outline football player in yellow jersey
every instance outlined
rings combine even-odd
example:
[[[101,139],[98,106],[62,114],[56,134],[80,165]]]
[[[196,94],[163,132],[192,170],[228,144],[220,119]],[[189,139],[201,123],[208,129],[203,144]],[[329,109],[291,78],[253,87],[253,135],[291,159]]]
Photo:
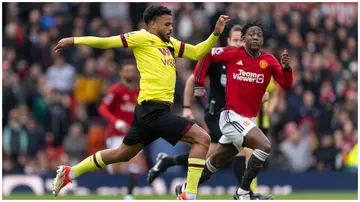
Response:
[[[196,45],[192,45],[181,42],[171,37],[173,20],[171,10],[166,7],[158,5],[152,5],[146,9],[143,16],[148,28],[118,36],[101,38],[97,37],[71,37],[60,40],[55,48],[55,52],[59,52],[70,45],[76,44],[86,45],[95,48],[107,49],[112,48],[132,48],[141,77],[140,82],[140,91],[134,113],[133,121],[130,129],[124,139],[122,144],[116,149],[109,149],[100,151],[90,156],[78,164],[72,167],[68,166],[59,166],[57,172],[53,185],[53,193],[56,197],[60,190],[67,184],[77,177],[85,173],[103,168],[110,164],[129,161],[132,158],[146,146],[155,140],[161,137],[173,145],[179,141],[183,141],[192,144],[188,162],[189,161],[186,191],[176,197],[183,200],[195,200],[196,196],[199,179],[204,168],[206,155],[210,144],[210,137],[203,129],[193,122],[170,112],[170,108],[173,102],[176,78],[176,66],[175,57],[183,57],[192,60],[199,60],[210,51],[229,20],[228,16],[221,15],[216,24],[213,32],[208,39]]]

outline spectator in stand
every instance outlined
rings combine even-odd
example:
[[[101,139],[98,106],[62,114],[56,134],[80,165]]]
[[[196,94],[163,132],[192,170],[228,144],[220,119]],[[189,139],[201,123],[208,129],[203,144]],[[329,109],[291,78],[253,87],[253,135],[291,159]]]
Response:
[[[9,112],[8,125],[4,126],[3,149],[5,154],[11,161],[11,172],[18,173],[22,173],[27,159],[26,156],[28,150],[29,144],[29,139],[28,135],[26,131],[21,124],[21,120],[19,108],[14,108]]]
[[[64,56],[60,55],[61,54],[56,54],[55,58],[54,62],[55,61],[53,65],[49,67],[46,73],[47,78],[47,82],[51,85],[53,89],[59,92],[66,94],[71,94],[74,87],[76,77],[76,73],[74,67],[71,65],[66,63],[65,60]]]
[[[31,44],[31,48],[29,56],[29,60],[31,64],[34,63],[39,63],[42,68],[42,72],[46,72],[46,68],[50,66],[53,63],[51,55],[50,42],[49,35],[47,32],[43,31],[39,32],[39,39],[35,41]]]
[[[69,124],[70,120],[69,99],[69,97],[60,93],[56,91],[52,91],[50,98],[51,99],[49,103],[48,107],[47,130],[51,135],[51,141],[50,141],[54,146],[58,146],[62,144],[64,138],[68,131]]]
[[[285,126],[284,131],[286,138],[279,146],[281,151],[284,155],[286,160],[290,162],[290,170],[296,172],[302,172],[306,171],[310,168],[312,161],[311,153],[312,155],[311,146],[311,137],[308,135],[302,134],[298,131],[296,123],[290,122]]]
[[[11,87],[12,91],[14,94],[16,99],[16,103],[21,104],[25,102],[25,92],[23,87],[20,82],[21,82],[18,74],[14,73],[15,74],[11,74]]]
[[[71,125],[69,129],[69,133],[65,138],[63,143],[67,154],[68,154],[69,158],[69,165],[75,165],[81,161],[84,157],[84,156],[86,149],[86,138],[83,132],[82,125],[78,123],[75,123]]]
[[[301,126],[304,122],[311,124],[311,128],[314,129],[316,128],[317,120],[319,113],[318,109],[314,106],[315,102],[314,94],[313,93],[309,91],[305,91],[303,97],[303,104],[298,111],[298,115],[296,119],[298,124]]]
[[[314,153],[315,155],[313,160],[314,168],[318,171],[333,171],[341,169],[342,165],[337,163],[337,159],[342,157],[339,149],[337,149],[333,143],[333,136],[329,135],[324,135],[321,139],[321,144],[318,149],[316,149]]]
[[[26,77],[22,83],[22,87],[25,94],[24,96],[25,96],[26,103],[28,106],[32,106],[32,96],[36,93],[37,89],[37,86],[39,78],[43,76],[43,74],[40,65],[35,63],[36,64],[31,65],[30,69],[29,69]]]
[[[2,94],[3,100],[2,113],[3,117],[2,121],[2,125],[5,126],[8,124],[8,119],[9,113],[17,104],[17,100],[14,92],[12,91],[11,86],[8,82],[5,81],[5,73],[3,70],[2,87],[3,85]]]
[[[74,123],[78,123],[81,124],[83,131],[86,134],[88,134],[88,129],[90,125],[88,114],[87,114],[85,105],[81,104],[77,104],[77,106],[75,108],[74,119]]]
[[[76,97],[78,103],[85,104],[89,116],[98,116],[97,110],[97,106],[96,106],[100,99],[100,94],[102,82],[100,78],[96,75],[96,64],[94,59],[92,58],[91,58],[86,60],[85,64],[84,73],[81,75],[77,77],[74,90],[75,92],[75,99]]]

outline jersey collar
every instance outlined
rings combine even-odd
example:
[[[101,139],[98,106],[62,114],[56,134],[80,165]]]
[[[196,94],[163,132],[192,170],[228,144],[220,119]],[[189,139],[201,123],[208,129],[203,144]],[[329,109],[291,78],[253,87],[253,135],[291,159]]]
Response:
[[[254,59],[258,58],[262,55],[261,51],[258,56],[254,57],[249,53],[245,47],[246,46],[243,47],[245,51],[248,56]]]

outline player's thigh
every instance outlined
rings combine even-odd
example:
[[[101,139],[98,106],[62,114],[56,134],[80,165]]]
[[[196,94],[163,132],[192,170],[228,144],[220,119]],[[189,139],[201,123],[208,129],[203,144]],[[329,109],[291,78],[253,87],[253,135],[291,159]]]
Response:
[[[231,110],[223,110],[220,116],[219,123],[219,127],[223,135],[218,142],[222,143],[221,142],[225,143],[230,142],[240,151],[243,149],[244,145],[245,138],[249,133],[252,130],[257,127],[254,122],[254,121],[247,118],[239,115]]]
[[[268,136],[269,129],[267,128],[262,128],[260,129],[266,137],[267,136]]]
[[[142,144],[144,148],[146,146],[155,140],[156,138],[152,132],[153,131],[151,131],[144,127],[142,127],[137,124],[133,122],[128,132],[125,136],[123,142],[124,145],[130,146],[138,144]]]
[[[251,129],[245,137],[245,144],[244,146],[248,148],[253,150],[255,149],[259,149],[261,150],[269,153],[271,148],[271,144],[269,140],[265,135],[258,127],[255,127]]]
[[[203,130],[205,134],[206,132],[194,123],[194,122],[184,118],[176,115],[170,112],[164,112],[155,120],[153,122],[153,128],[154,132],[174,146],[180,139],[184,138],[193,126],[197,126],[199,129],[197,130]]]

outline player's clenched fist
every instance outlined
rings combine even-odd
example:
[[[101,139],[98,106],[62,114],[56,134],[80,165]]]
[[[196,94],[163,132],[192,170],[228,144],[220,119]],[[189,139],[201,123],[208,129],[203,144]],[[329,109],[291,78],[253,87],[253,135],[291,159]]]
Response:
[[[227,22],[231,21],[230,20],[229,16],[223,15],[221,15],[218,20],[215,26],[214,32],[213,32],[215,36],[219,36],[223,31]]]
[[[282,54],[281,55],[281,64],[283,69],[288,69],[290,68],[289,63],[290,65],[290,59],[291,59],[289,55],[287,50],[284,50]]]
[[[69,47],[69,46],[74,44],[74,38],[72,37],[68,37],[70,38],[64,38],[59,41],[54,49],[56,53],[57,53],[68,47]]]
[[[194,96],[199,99],[202,100],[206,98],[206,91],[205,87],[201,86],[198,86],[194,88]]]

